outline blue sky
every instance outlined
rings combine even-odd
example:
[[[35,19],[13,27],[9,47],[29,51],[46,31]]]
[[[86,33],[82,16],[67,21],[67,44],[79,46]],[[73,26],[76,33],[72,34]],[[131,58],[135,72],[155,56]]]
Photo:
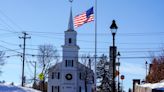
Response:
[[[106,0],[98,0],[97,10],[98,14],[98,44],[97,42],[98,47],[97,51],[99,56],[104,53],[109,56],[109,46],[112,45],[112,38],[111,33],[109,28],[113,19],[115,19],[118,26],[118,30],[116,36],[116,43],[118,50],[121,54],[121,60],[120,58],[121,66],[121,74],[125,75],[124,85],[126,90],[132,86],[132,79],[137,78],[143,79],[145,75],[145,61],[151,62],[149,57],[153,54],[154,55],[159,55],[164,42],[163,40],[164,38],[164,24],[164,11],[163,0]],[[20,56],[12,56],[10,55],[17,55],[18,53],[14,51],[8,50],[10,49],[22,52],[22,49],[18,46],[23,43],[23,40],[17,37],[22,36],[22,31],[26,31],[32,39],[27,39],[27,47],[32,49],[26,49],[27,53],[37,54],[37,50],[30,50],[33,49],[37,49],[37,46],[43,44],[53,44],[58,50],[60,55],[62,54],[61,50],[61,46],[64,42],[64,31],[67,30],[69,17],[70,7],[68,0],[4,0],[0,2],[0,50],[6,51],[6,56],[10,56],[10,58],[6,58],[6,66],[2,67],[3,73],[0,77],[0,80],[5,80],[9,82],[21,83],[21,70],[22,64]],[[91,22],[80,27],[76,30],[78,34],[77,42],[80,47],[79,55],[84,54],[94,54],[94,22]],[[73,5],[73,14],[74,16],[88,9],[92,6],[94,6],[94,0],[74,0]],[[26,68],[25,75],[33,76],[33,72],[34,68],[30,64],[26,63]],[[28,61],[37,61],[36,57],[27,56],[26,59]],[[140,58],[144,56],[145,58]]]

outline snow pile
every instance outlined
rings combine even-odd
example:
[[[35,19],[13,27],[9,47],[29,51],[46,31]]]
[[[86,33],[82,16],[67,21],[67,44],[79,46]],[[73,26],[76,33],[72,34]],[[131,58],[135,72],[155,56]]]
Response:
[[[138,85],[135,86],[135,92],[152,92],[152,89],[160,89],[164,88],[164,81],[159,82],[161,83],[152,83],[154,84],[149,83]]]
[[[0,92],[40,92],[42,91],[35,90],[31,88],[21,87],[10,85],[4,84],[0,84]]]
[[[148,87],[152,89],[157,88],[164,88],[164,81],[159,82],[161,83],[155,83],[153,84],[147,83],[139,86],[145,87]]]

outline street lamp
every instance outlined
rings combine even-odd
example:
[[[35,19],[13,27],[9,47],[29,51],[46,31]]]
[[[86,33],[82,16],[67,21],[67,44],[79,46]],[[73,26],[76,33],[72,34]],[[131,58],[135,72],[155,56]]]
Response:
[[[111,26],[110,27],[113,38],[113,46],[115,46],[115,35],[116,33],[118,28],[115,22],[115,20],[113,20]]]
[[[110,27],[113,38],[113,48],[112,46],[113,52],[111,53],[113,53],[112,57],[113,63],[113,80],[112,78],[113,82],[113,91],[111,92],[116,92],[115,78],[116,64],[115,66],[116,60],[116,50],[115,41],[115,37],[117,30],[118,27],[117,26],[115,22],[115,20],[113,20],[111,26]]]

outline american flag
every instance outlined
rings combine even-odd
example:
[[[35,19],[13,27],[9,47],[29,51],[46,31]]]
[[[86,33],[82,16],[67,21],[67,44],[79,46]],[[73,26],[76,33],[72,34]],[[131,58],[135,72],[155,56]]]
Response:
[[[86,11],[81,14],[78,15],[74,17],[74,24],[75,28],[76,28],[86,23],[93,21],[94,19],[93,7],[90,8],[90,9]]]

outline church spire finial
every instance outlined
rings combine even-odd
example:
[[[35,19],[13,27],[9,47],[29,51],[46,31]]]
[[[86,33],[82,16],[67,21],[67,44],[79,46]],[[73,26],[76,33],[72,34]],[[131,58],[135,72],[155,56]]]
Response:
[[[73,0],[69,0],[70,4],[71,3],[70,16],[69,20],[68,29],[69,30],[73,31],[74,29],[73,21],[72,12],[72,4]]]

